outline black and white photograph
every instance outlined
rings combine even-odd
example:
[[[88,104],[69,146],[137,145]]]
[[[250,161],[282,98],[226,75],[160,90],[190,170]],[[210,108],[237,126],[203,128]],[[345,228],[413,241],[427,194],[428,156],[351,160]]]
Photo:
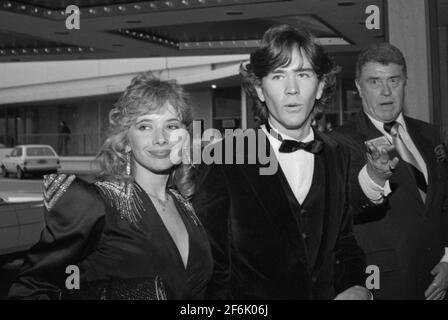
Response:
[[[334,300],[448,300],[448,0],[0,0],[0,300],[169,300],[175,303],[151,302],[153,306],[163,306],[177,318],[276,318],[277,301]]]

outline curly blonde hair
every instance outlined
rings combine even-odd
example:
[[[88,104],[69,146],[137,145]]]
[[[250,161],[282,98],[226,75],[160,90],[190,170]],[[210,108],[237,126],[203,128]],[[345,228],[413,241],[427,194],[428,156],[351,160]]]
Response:
[[[103,145],[97,156],[101,168],[101,172],[100,176],[109,179],[121,181],[133,181],[133,177],[126,174],[126,167],[128,163],[126,148],[129,144],[127,136],[128,131],[133,124],[135,124],[137,118],[148,113],[157,113],[168,102],[174,107],[178,115],[179,119],[189,130],[192,122],[192,112],[189,102],[188,96],[180,85],[174,80],[161,80],[150,72],[145,72],[139,74],[133,78],[130,84],[115,104],[113,108],[109,113],[109,128]],[[194,191],[194,186],[192,180],[192,175],[191,166],[186,164],[180,164],[174,168],[170,176],[169,184],[175,185],[185,198],[190,198]]]

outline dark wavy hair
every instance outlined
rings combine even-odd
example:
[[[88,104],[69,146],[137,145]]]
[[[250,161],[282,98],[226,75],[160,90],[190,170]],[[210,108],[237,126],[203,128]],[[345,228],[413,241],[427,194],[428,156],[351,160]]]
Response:
[[[324,85],[322,97],[314,103],[314,113],[322,112],[324,107],[330,100],[335,90],[337,84],[335,75],[339,72],[340,68],[336,66],[321,46],[315,42],[314,36],[307,30],[303,28],[298,28],[283,24],[271,27],[265,33],[257,50],[251,54],[249,64],[240,64],[240,73],[243,87],[247,93],[255,102],[255,116],[264,122],[268,117],[268,112],[266,104],[259,99],[254,86],[260,86],[262,78],[266,76],[275,69],[289,65],[292,59],[292,53],[295,48],[304,53],[309,60],[314,71],[317,75],[319,81],[324,81]]]
[[[163,81],[155,76],[150,72],[145,72],[134,77],[129,85],[109,113],[109,128],[103,145],[97,156],[100,166],[102,170],[100,176],[108,179],[117,180],[124,180],[131,181],[134,177],[126,175],[127,156],[125,151],[128,144],[127,133],[131,126],[135,123],[137,118],[145,114],[159,112],[166,102],[169,102],[175,109],[181,122],[186,126],[189,131],[192,121],[192,111],[188,101],[188,96],[180,85],[174,80]],[[174,168],[171,174],[169,183],[175,185],[180,192],[188,199],[192,196],[194,189],[192,178],[191,166],[186,164],[180,164]]]
[[[407,68],[406,61],[402,52],[395,46],[391,44],[387,43],[376,43],[370,45],[363,50],[361,52],[358,57],[356,67],[356,79],[359,79],[363,66],[369,62],[376,62],[385,65],[387,65],[391,63],[395,63],[403,68],[404,75],[407,76]]]

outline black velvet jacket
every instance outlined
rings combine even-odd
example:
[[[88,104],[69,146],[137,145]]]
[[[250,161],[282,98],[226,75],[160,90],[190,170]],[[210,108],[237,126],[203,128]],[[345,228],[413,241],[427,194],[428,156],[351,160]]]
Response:
[[[323,141],[324,149],[315,156],[315,165],[313,183],[306,199],[302,205],[297,202],[280,167],[274,175],[261,175],[259,170],[262,166],[258,158],[255,164],[249,164],[249,151],[245,152],[245,164],[214,164],[201,168],[197,181],[197,191],[193,200],[193,204],[208,233],[211,244],[214,261],[214,272],[207,291],[207,297],[215,299],[331,299],[338,293],[354,285],[364,285],[365,271],[364,255],[358,246],[352,232],[352,214],[348,202],[348,181],[349,153],[330,137],[316,133],[316,138]],[[273,153],[266,135],[260,135],[257,140],[257,146],[265,145]],[[259,139],[265,139],[264,143],[259,144]]]

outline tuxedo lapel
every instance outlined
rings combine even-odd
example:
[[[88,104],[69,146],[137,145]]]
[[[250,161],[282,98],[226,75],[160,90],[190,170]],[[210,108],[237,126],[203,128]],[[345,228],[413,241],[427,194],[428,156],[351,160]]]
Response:
[[[328,238],[330,230],[329,227],[329,217],[330,213],[328,208],[332,207],[333,208],[337,207],[335,202],[333,201],[332,196],[329,191],[330,190],[329,186],[335,186],[335,188],[341,187],[335,179],[329,175],[329,172],[335,172],[334,160],[331,156],[332,151],[330,146],[324,142],[324,147],[322,152],[315,157],[315,172],[314,176],[320,175],[320,185],[321,193],[325,196],[317,201],[322,201],[322,207],[321,220],[320,233],[317,256],[313,268],[313,273],[317,274],[322,266],[322,264],[325,259],[325,246],[328,242]],[[323,140],[317,132],[315,132],[318,139]],[[314,183],[314,177],[313,179],[313,185]]]
[[[435,160],[434,151],[432,148],[433,143],[430,139],[426,137],[421,131],[419,127],[414,124],[411,119],[405,117],[406,124],[407,130],[418,151],[421,155],[426,165],[428,176],[428,185],[427,196],[425,206],[429,205],[431,203],[433,192],[433,187],[436,176],[435,169],[436,171],[437,165]]]
[[[257,197],[260,204],[267,214],[271,216],[273,222],[273,227],[277,229],[280,234],[284,235],[286,239],[299,246],[299,252],[302,252],[301,259],[305,257],[306,250],[303,241],[301,237],[300,228],[292,210],[290,205],[291,195],[295,199],[284,174],[278,163],[278,170],[273,175],[260,175],[260,168],[267,167],[270,165],[261,165],[257,158],[257,163],[253,165],[244,165],[241,170],[248,181],[247,185],[250,186]],[[273,156],[274,152],[266,136],[262,135],[257,138],[257,146],[259,146],[258,139],[266,139],[266,146]]]
[[[373,124],[364,112],[361,111],[357,116],[356,124],[357,130],[361,135],[364,141],[365,141],[377,138],[383,136],[383,135]]]

